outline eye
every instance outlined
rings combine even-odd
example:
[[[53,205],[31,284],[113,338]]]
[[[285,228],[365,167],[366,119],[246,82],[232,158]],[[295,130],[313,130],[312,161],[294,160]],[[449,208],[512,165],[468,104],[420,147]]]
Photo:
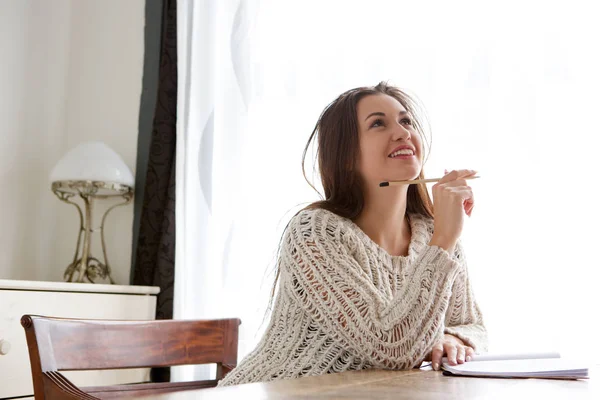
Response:
[[[408,124],[411,125],[412,125],[412,120],[409,118],[405,118],[400,122],[408,121]]]
[[[383,126],[384,124],[383,120],[379,118],[377,120],[376,118],[370,126],[371,128],[379,126]]]

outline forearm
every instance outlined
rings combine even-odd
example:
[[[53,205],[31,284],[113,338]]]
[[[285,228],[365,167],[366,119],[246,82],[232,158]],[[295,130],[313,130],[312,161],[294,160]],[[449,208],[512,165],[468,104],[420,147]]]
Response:
[[[476,300],[469,277],[466,258],[461,243],[458,242],[453,256],[455,260],[463,264],[464,267],[461,274],[455,279],[452,291],[452,296],[448,308],[445,320],[445,333],[451,334],[461,339],[467,345],[474,348],[475,352],[486,352],[488,346],[487,331],[483,319],[482,313]]]

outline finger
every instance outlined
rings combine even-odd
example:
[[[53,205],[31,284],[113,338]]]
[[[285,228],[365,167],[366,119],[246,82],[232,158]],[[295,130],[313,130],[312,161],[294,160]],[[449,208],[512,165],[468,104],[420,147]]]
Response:
[[[473,195],[471,188],[464,189],[460,188],[442,188],[437,194],[437,196],[446,197],[450,201],[456,206],[462,209],[464,208],[464,203],[472,199]]]
[[[469,346],[466,346],[465,349],[466,356],[465,359],[467,362],[472,360],[474,355],[475,355],[475,352],[473,348]]]
[[[445,169],[445,171],[444,169],[446,175],[452,173],[454,177],[454,173],[455,173],[457,177],[471,176],[477,173],[477,171],[472,169],[463,169],[453,170],[449,171]]]
[[[462,205],[466,201],[472,200],[473,198],[473,193],[471,189],[469,188],[464,188],[461,187],[457,188],[447,188],[445,189],[450,195],[462,200],[461,203]]]
[[[438,183],[444,183],[452,181],[457,179],[460,177],[459,173],[460,172],[456,170],[452,170],[452,171],[446,173]]]
[[[463,178],[458,178],[458,179],[448,182],[442,184],[439,186],[446,187],[467,187],[468,185],[467,181]]]
[[[474,204],[470,204],[467,211],[466,210],[467,215],[471,216],[474,206]]]
[[[457,359],[456,361],[457,354],[457,350],[456,345],[450,343],[444,346],[445,348],[449,364],[455,366],[453,365],[457,365]]]
[[[444,351],[442,344],[441,343],[436,345],[435,345],[432,350],[432,366],[435,371],[439,370],[439,368]]]
[[[445,174],[438,182],[440,184],[452,181],[458,178],[459,177],[458,172],[453,170],[453,171],[450,172]]]
[[[465,361],[465,356],[466,358],[465,351],[465,346],[459,345],[461,346],[457,346],[457,354],[456,359],[458,364],[463,364]]]
[[[474,175],[478,172],[474,170],[463,169],[461,170],[453,170],[445,175],[438,183],[444,183],[452,181],[461,178]]]
[[[474,206],[474,198],[472,197],[469,199],[464,201],[463,205],[464,207],[465,212],[468,214],[470,214]]]
[[[472,192],[472,188],[467,185],[465,181],[457,180],[459,181],[454,181],[446,183],[438,183],[433,186],[433,190],[434,196],[438,196],[442,195],[445,191],[450,192],[458,190],[468,190]]]

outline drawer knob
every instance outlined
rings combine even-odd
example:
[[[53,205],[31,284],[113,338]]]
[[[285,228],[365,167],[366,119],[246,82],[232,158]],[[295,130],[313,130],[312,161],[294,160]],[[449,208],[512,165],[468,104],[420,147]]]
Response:
[[[0,340],[0,355],[7,355],[10,350],[11,346],[9,342],[5,340]]]

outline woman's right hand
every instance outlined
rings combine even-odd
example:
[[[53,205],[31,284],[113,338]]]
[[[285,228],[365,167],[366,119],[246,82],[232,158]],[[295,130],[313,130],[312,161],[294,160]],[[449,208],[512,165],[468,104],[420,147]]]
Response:
[[[464,209],[468,207],[469,215],[474,203],[472,188],[468,186],[465,178],[476,174],[475,170],[454,170],[447,174],[438,182],[432,187],[434,208],[434,231],[431,239],[430,244],[443,248],[453,255],[455,246],[462,232],[463,227]]]

